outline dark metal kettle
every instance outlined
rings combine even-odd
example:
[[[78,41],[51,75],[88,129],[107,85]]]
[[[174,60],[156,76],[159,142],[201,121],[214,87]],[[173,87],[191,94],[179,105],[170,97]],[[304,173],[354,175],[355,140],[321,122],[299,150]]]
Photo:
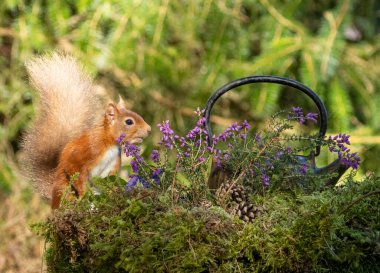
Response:
[[[312,99],[319,111],[320,123],[320,127],[318,136],[322,139],[324,139],[327,128],[327,124],[328,118],[327,111],[321,99],[313,90],[299,82],[291,79],[274,76],[251,76],[239,79],[238,79],[224,85],[214,92],[208,100],[204,111],[205,125],[209,136],[212,136],[212,133],[210,121],[210,117],[212,108],[216,102],[222,95],[231,90],[240,86],[256,83],[270,83],[284,85],[292,87],[302,92]],[[318,145],[315,151],[311,152],[309,156],[296,155],[295,158],[301,163],[308,165],[313,174],[318,175],[331,174],[336,173],[337,175],[326,181],[326,186],[332,186],[336,184],[340,178],[348,168],[347,166],[341,163],[339,159],[336,160],[324,167],[320,168],[316,167],[315,161],[315,157],[320,154],[320,145]],[[222,183],[229,179],[229,172],[223,168],[218,168],[214,161],[208,183],[211,189],[218,189]],[[208,145],[212,147],[212,138],[208,137]]]

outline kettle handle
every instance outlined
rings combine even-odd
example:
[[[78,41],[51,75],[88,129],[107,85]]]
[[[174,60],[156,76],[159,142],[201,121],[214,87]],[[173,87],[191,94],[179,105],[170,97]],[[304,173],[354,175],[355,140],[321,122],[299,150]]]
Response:
[[[250,76],[241,78],[228,83],[224,85],[214,92],[210,97],[207,102],[203,117],[205,117],[205,124],[208,135],[212,137],[212,133],[210,121],[210,116],[211,110],[216,101],[225,93],[237,87],[249,84],[256,83],[271,83],[289,86],[294,88],[302,92],[310,97],[316,105],[319,111],[320,117],[320,124],[319,137],[322,138],[324,137],[327,129],[327,119],[328,121],[327,111],[321,99],[313,90],[299,82],[294,80],[282,77],[274,76]],[[316,148],[315,156],[318,156],[320,152],[320,144]],[[208,139],[208,145],[212,147],[212,138],[210,137]]]

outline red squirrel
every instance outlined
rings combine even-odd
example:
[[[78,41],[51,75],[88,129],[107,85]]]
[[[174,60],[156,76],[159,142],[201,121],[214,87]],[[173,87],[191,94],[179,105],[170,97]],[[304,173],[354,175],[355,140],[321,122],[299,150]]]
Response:
[[[50,199],[52,209],[59,208],[63,194],[69,199],[73,198],[72,194],[65,195],[71,178],[74,174],[79,173],[78,178],[72,183],[70,191],[78,198],[82,198],[86,190],[87,181],[96,176],[104,177],[109,175],[118,173],[121,163],[121,149],[116,140],[121,134],[125,134],[125,140],[131,143],[141,143],[143,138],[147,137],[151,129],[141,116],[127,109],[124,102],[120,99],[119,103],[109,102],[107,106],[103,108],[100,98],[96,95],[94,86],[91,79],[74,58],[68,55],[54,53],[49,55],[34,58],[26,64],[30,82],[39,95],[40,99],[36,119],[26,133],[22,145],[25,158],[24,164],[28,175],[43,197]]]

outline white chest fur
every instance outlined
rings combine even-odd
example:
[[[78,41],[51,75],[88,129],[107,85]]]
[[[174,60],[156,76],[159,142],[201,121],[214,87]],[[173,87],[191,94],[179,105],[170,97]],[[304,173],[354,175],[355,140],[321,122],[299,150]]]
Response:
[[[120,147],[115,145],[107,150],[104,154],[103,157],[98,163],[91,171],[90,173],[90,177],[98,176],[99,177],[106,177],[112,171],[115,166],[118,156],[119,158],[120,152]]]

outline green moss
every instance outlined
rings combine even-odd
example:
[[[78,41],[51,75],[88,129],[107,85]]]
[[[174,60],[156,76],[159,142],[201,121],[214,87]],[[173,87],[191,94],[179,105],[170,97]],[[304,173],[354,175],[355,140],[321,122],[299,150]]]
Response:
[[[126,194],[118,187],[109,186],[110,180],[106,181],[108,186],[101,189],[109,192],[98,196],[88,196],[73,206],[69,204],[54,213],[47,222],[34,227],[47,238],[48,245],[46,252],[47,265],[50,272],[272,272],[376,272],[380,269],[379,258],[379,231],[380,224],[379,199],[377,194],[368,195],[368,193],[378,191],[380,187],[380,178],[370,177],[360,182],[347,181],[346,186],[308,194],[297,192],[277,192],[260,195],[250,196],[254,204],[263,208],[263,212],[251,223],[245,224],[219,207],[206,202],[195,207],[187,206],[186,202],[172,202],[171,193],[142,189]]]

